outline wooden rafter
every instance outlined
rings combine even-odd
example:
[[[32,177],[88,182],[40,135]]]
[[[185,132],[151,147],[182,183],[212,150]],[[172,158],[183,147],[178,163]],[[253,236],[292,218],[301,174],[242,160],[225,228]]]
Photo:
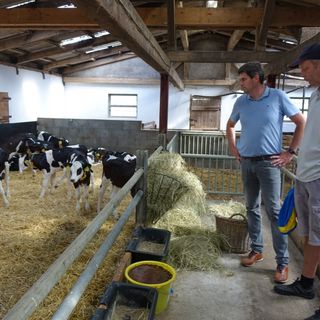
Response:
[[[176,48],[176,35],[175,16],[175,0],[167,0],[168,4],[167,6],[168,20],[168,27],[167,25],[168,31],[168,49],[173,50],[177,49]]]
[[[121,53],[127,52],[130,50],[123,46],[119,46],[114,48],[101,50],[96,52],[90,53],[81,53],[74,57],[61,60],[45,65],[43,68],[44,71],[49,71],[53,69],[58,68],[69,65],[91,61],[104,57]]]
[[[63,74],[70,74],[78,72],[87,70],[93,68],[99,67],[121,61],[131,59],[136,57],[136,55],[132,53],[126,53],[121,55],[100,59],[96,61],[90,62],[85,63],[70,67],[64,68],[63,70]]]
[[[266,66],[265,71],[266,74],[280,74],[280,73],[288,71],[289,67],[290,64],[300,55],[304,48],[314,43],[320,42],[320,33],[319,33],[314,36],[300,45],[295,47],[295,48],[285,53],[278,59],[276,59],[272,61]]]
[[[164,73],[169,75],[173,84],[180,89],[184,89],[184,85],[177,73],[172,67],[169,59],[160,46],[157,41],[141,19],[129,0],[76,0],[75,3],[79,8],[85,9],[89,17],[96,20],[102,28],[107,30],[116,37],[120,41],[134,52],[156,70],[161,73]]]
[[[35,32],[27,32],[23,34],[21,34],[15,37],[11,37],[7,39],[1,39],[0,42],[0,51],[6,50],[22,46],[23,47],[25,43],[30,43],[40,41],[56,36],[60,34],[58,31],[37,31]]]
[[[85,40],[78,43],[66,45],[62,47],[52,48],[54,49],[43,50],[33,53],[25,55],[21,57],[17,60],[17,64],[24,64],[35,60],[44,58],[64,53],[69,52],[80,49],[83,50],[87,48],[93,47],[105,44],[109,42],[116,41],[116,39],[111,34],[108,35],[93,39]]]
[[[274,13],[275,5],[275,0],[266,0],[265,3],[262,20],[259,26],[258,25],[258,30],[256,38],[256,48],[257,50],[261,50],[265,49],[265,48],[269,26],[271,25]]]

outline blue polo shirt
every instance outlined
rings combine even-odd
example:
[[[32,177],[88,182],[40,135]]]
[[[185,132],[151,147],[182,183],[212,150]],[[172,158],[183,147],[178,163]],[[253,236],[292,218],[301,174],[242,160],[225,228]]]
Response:
[[[240,120],[241,126],[241,133],[240,138],[237,142],[237,147],[241,156],[253,156],[277,154],[281,152],[282,146],[282,135],[283,119],[285,115],[289,117],[299,113],[299,109],[293,105],[288,96],[281,90],[266,87],[263,95],[257,100],[252,99],[248,94],[244,94],[236,100],[230,118],[235,123]]]

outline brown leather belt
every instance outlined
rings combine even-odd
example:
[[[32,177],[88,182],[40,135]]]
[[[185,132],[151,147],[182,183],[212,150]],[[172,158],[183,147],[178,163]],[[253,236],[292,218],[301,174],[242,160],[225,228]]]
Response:
[[[254,156],[250,157],[241,156],[241,158],[247,160],[256,161],[271,160],[271,157],[279,155],[280,154],[273,154],[271,155]]]

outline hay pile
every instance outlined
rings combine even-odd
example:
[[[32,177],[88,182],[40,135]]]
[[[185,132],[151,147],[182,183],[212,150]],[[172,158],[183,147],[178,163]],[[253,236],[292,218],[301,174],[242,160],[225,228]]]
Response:
[[[154,192],[149,187],[155,183],[152,179],[157,178],[154,172],[171,177],[179,182],[183,192],[178,196],[169,193],[164,197],[155,205],[150,206],[150,200],[148,203],[148,213],[152,210],[152,217],[149,222],[157,221],[154,225],[155,227],[168,230],[172,232],[169,254],[169,263],[177,269],[209,271],[221,268],[219,257],[221,253],[221,247],[226,244],[224,237],[212,230],[208,230],[207,226],[203,223],[203,217],[206,213],[206,195],[204,191],[200,180],[194,173],[190,172],[181,156],[177,154],[163,153],[152,159],[148,173],[148,179],[151,178],[148,182],[148,192]],[[170,208],[165,211],[166,206]],[[149,195],[148,199],[152,199]]]
[[[39,199],[40,187],[43,175],[38,172],[34,177],[31,172],[27,171],[22,174],[11,172],[10,177],[11,196],[9,208],[5,208],[0,200],[0,276],[0,318],[4,317],[7,312],[58,257],[65,249],[92,220],[96,215],[96,209],[99,185],[101,180],[101,166],[93,166],[95,181],[95,191],[89,195],[90,211],[77,214],[75,210],[75,197],[70,201],[66,201],[67,188],[65,183],[43,199]],[[90,318],[95,309],[107,283],[111,281],[118,262],[122,256],[127,242],[131,235],[133,229],[134,219],[132,219],[123,230],[103,264],[82,297],[79,304],[71,318],[79,320]],[[98,247],[99,247],[114,224],[113,219],[107,221],[79,258],[55,287],[36,312],[31,316],[32,320],[40,320],[50,319],[68,291],[74,284],[78,275],[80,275]],[[129,195],[118,208],[121,213],[131,199]],[[106,192],[105,204],[107,202],[108,192]]]
[[[205,193],[201,183],[196,175],[188,171],[185,162],[180,155],[169,153],[161,153],[150,161],[148,173],[148,194],[147,198],[148,218],[147,224],[151,224],[157,222],[155,226],[173,231],[174,225],[185,225],[189,226],[192,224],[197,225],[201,224],[201,216],[205,213],[206,209]],[[167,180],[166,176],[170,178],[175,186],[179,185],[177,189],[169,188],[167,184],[161,184],[161,181]]]

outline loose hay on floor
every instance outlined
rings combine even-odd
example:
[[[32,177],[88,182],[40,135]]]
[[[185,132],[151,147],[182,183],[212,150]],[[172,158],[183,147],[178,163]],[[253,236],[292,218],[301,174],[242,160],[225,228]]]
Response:
[[[66,182],[60,186],[50,194],[46,195],[44,199],[39,199],[40,188],[43,176],[39,171],[34,177],[31,172],[27,171],[22,174],[11,172],[10,177],[10,183],[11,195],[9,208],[4,208],[2,203],[0,202],[0,289],[0,319],[4,316],[8,311],[32,285],[48,268],[92,220],[96,215],[96,210],[98,191],[101,179],[101,166],[93,166],[95,182],[95,191],[89,195],[89,202],[92,209],[88,212],[75,213],[75,200],[74,196],[69,202],[66,198],[67,190]],[[131,235],[134,221],[132,218],[123,230],[105,261],[90,284],[71,318],[79,320],[88,319],[95,309],[107,283],[111,280],[118,261],[122,256],[126,244]],[[107,221],[79,258],[56,286],[31,318],[33,320],[39,320],[50,319],[52,315],[87,264],[114,224],[113,219]],[[129,195],[118,208],[122,213],[131,199]],[[105,203],[108,197],[106,192]]]
[[[215,232],[198,229],[192,230],[190,228],[188,234],[177,237],[170,242],[169,263],[173,266],[178,269],[205,271],[210,271],[221,268],[222,266],[219,260],[221,253],[220,247],[225,243],[223,237]]]

